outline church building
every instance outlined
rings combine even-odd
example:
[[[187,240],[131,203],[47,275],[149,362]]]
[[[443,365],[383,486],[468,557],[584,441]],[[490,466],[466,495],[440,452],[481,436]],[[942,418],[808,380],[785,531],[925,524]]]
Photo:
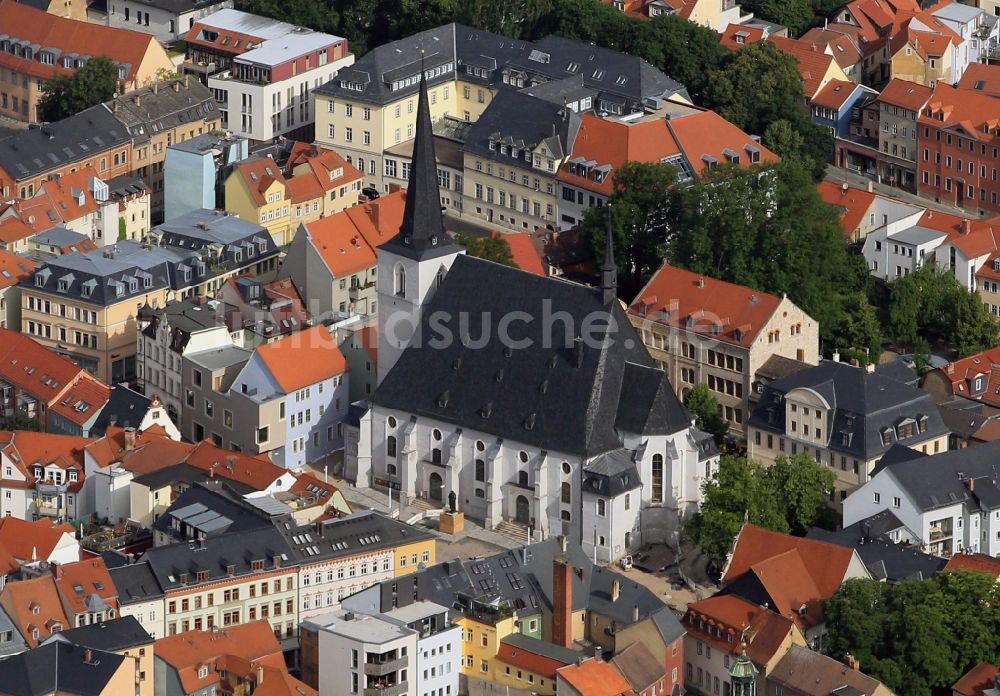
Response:
[[[470,256],[445,233],[440,204],[428,97],[421,79],[412,169],[400,234],[378,249],[379,383],[357,424],[347,427],[344,476],[357,484],[446,507],[453,492],[457,509],[488,527],[519,525],[534,541],[562,534],[581,544],[596,563],[611,562],[649,542],[675,542],[679,520],[698,508],[703,483],[718,469],[718,451],[711,437],[699,430],[631,326],[617,297],[617,273],[609,234],[599,288],[543,277]]]

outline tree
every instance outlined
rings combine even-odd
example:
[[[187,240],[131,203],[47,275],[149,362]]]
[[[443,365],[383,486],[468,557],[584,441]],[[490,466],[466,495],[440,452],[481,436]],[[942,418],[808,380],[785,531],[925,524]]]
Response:
[[[37,432],[42,432],[42,427],[39,421],[35,418],[28,417],[26,414],[17,409],[12,415],[4,419],[4,429],[14,431],[19,430]]]
[[[469,234],[458,234],[455,239],[459,244],[465,247],[468,255],[491,261],[507,266],[516,267],[508,242],[500,235],[488,236],[477,236]]]
[[[501,2],[494,0],[469,0],[460,7],[459,12],[464,23],[478,28],[516,38],[531,34],[536,23],[544,15],[552,10],[552,0],[508,0]]]
[[[787,521],[780,508],[780,502],[775,490],[769,483],[763,465],[743,457],[728,455],[721,457],[718,472],[703,487],[703,501],[700,511],[687,522],[686,529],[696,544],[711,558],[717,562],[723,562],[730,550],[734,539],[745,520],[766,528],[782,532],[789,531]]]
[[[740,4],[744,10],[752,12],[757,17],[786,26],[790,36],[796,37],[802,34],[814,20],[814,10],[811,0],[745,0]]]
[[[696,426],[703,431],[712,434],[717,444],[721,444],[728,431],[727,423],[720,414],[718,402],[709,390],[706,384],[702,383],[695,386],[684,398],[684,404],[687,408],[696,418]]]
[[[834,335],[834,344],[836,348],[859,352],[865,351],[867,362],[876,363],[881,352],[881,326],[875,309],[864,292],[860,290],[845,296],[842,306],[842,320]]]
[[[666,211],[670,201],[670,190],[676,180],[675,169],[659,163],[626,162],[615,172],[613,192],[609,199],[610,211],[603,207],[588,208],[580,227],[584,238],[588,239],[597,258],[603,257],[609,213],[614,236],[615,258],[619,273],[620,294],[629,297],[640,289],[643,283],[662,263],[666,247]]]
[[[836,477],[832,470],[819,464],[813,457],[804,453],[800,453],[790,458],[779,455],[772,467],[766,470],[767,479],[775,491],[789,527],[793,533],[804,535],[817,521],[826,506],[829,492],[833,490]]]
[[[695,103],[700,104],[708,84],[710,72],[722,65],[729,56],[728,50],[720,44],[717,33],[708,28],[687,20],[677,15],[660,15],[645,21],[630,20],[631,31],[627,39],[626,52],[639,56],[684,85]]]
[[[855,656],[864,668],[868,668],[884,652],[884,636],[887,619],[886,597],[888,589],[886,584],[875,580],[855,578],[845,581],[833,596],[824,603],[824,611],[828,632],[825,641],[826,652],[835,657],[841,658],[849,653]]]
[[[38,104],[39,120],[52,122],[60,120],[113,98],[118,84],[118,67],[112,60],[104,56],[95,56],[89,60],[79,69],[71,75],[58,74],[48,80]]]

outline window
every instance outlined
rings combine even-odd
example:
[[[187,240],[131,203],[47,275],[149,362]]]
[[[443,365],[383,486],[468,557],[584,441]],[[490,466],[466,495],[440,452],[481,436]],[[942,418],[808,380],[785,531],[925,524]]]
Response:
[[[389,436],[386,442],[386,446],[387,456],[392,457],[397,457],[397,444],[395,436]]]
[[[606,517],[606,501],[603,499],[597,499],[597,515],[600,517]]]
[[[485,464],[484,460],[480,459],[475,459],[475,480],[481,482],[485,482]]]
[[[564,504],[570,504],[572,501],[572,490],[570,482],[563,482],[561,485],[561,502]]]
[[[652,460],[652,479],[651,483],[652,487],[651,498],[651,502],[656,503],[663,503],[663,455],[658,453],[653,455]]]

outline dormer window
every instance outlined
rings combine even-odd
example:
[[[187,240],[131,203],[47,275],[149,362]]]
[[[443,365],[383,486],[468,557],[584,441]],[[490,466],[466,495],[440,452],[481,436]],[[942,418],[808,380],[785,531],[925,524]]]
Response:
[[[38,273],[35,277],[35,285],[38,287],[43,287],[45,284],[45,277]]]

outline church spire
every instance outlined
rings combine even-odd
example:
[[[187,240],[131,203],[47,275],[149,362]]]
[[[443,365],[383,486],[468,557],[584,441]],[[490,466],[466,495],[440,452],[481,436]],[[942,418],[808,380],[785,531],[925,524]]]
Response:
[[[611,212],[611,206],[607,205],[607,216],[605,250],[604,260],[601,267],[601,285],[603,304],[610,305],[617,300],[617,267],[614,260],[613,240],[613,236]]]
[[[445,233],[438,186],[436,161],[423,55],[421,51],[421,71],[414,143],[402,225],[399,234],[387,244],[396,253],[419,260],[428,256],[437,256],[439,249],[448,248],[450,253],[455,245]]]

